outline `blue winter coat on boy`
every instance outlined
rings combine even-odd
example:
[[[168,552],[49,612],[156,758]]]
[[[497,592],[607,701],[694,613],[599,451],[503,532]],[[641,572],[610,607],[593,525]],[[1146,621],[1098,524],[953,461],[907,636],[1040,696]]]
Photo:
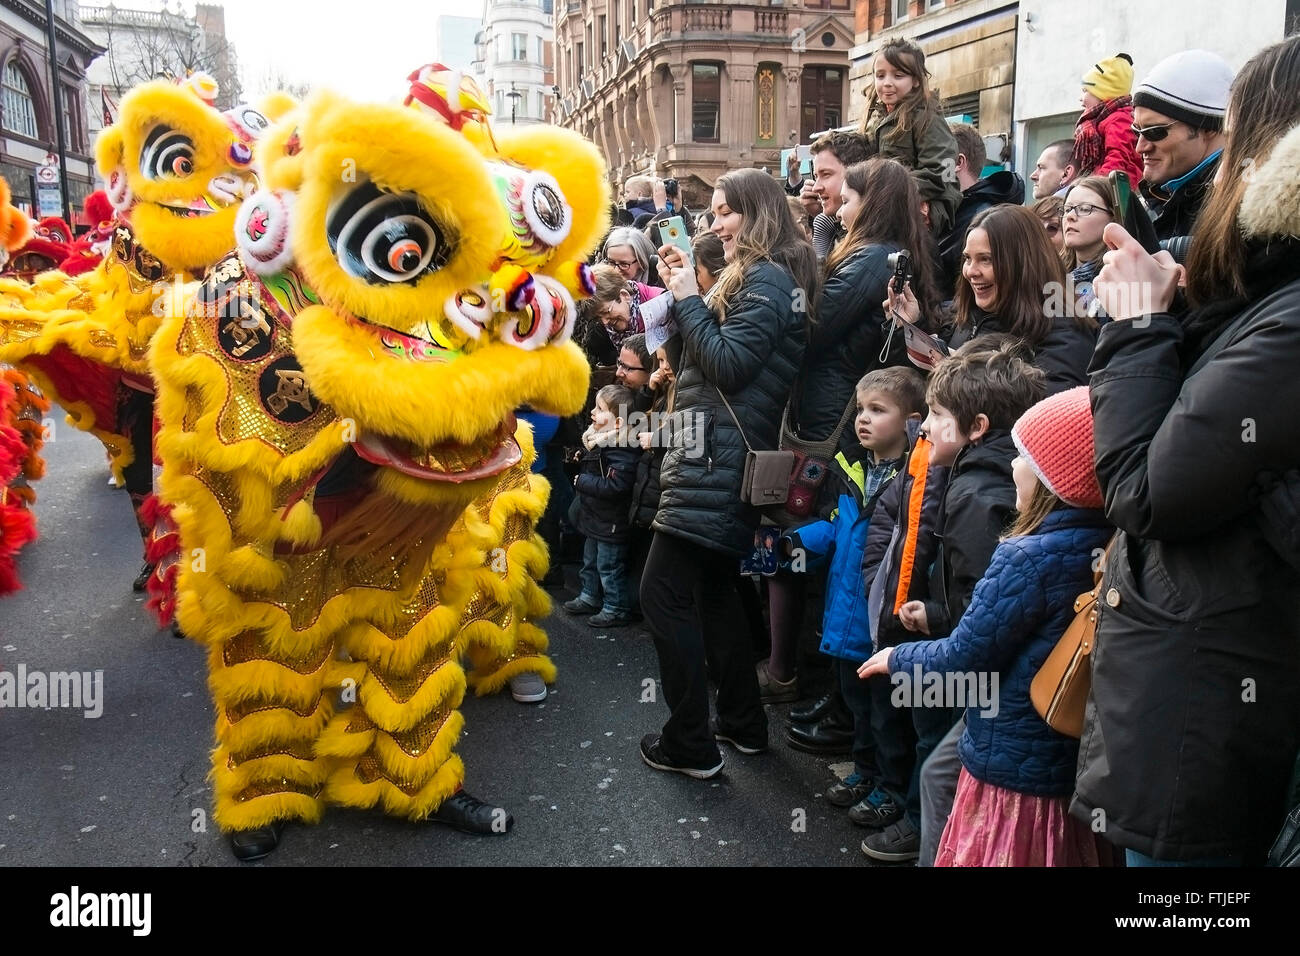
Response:
[[[871,468],[866,455],[851,464],[842,451],[835,456],[830,480],[839,479],[843,486],[835,510],[829,519],[813,522],[790,531],[786,536],[791,548],[801,548],[809,556],[830,555],[820,651],[832,657],[859,662],[872,656],[866,592],[863,587],[861,568],[870,520],[876,501],[898,474],[903,459],[883,461]]]
[[[917,664],[921,673],[998,673],[998,692],[992,716],[982,716],[979,705],[967,700],[966,729],[957,747],[963,767],[976,779],[1010,790],[1038,796],[1069,796],[1074,790],[1079,741],[1052,730],[1033,708],[1029,694],[1032,680],[1075,616],[1074,599],[1094,586],[1093,566],[1113,532],[1102,511],[1063,507],[1048,514],[1035,533],[1006,539],[997,546],[985,575],[975,587],[971,602],[950,637],[898,645],[890,659],[891,677],[902,672],[915,680]]]

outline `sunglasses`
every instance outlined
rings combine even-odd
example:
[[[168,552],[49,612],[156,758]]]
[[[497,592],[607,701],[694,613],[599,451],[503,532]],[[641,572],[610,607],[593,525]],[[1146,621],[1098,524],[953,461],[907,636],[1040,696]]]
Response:
[[[1174,122],[1166,124],[1154,125],[1146,127],[1139,127],[1135,125],[1130,127],[1131,131],[1138,137],[1145,138],[1148,142],[1155,143],[1160,142],[1168,136],[1170,128],[1177,124]]]

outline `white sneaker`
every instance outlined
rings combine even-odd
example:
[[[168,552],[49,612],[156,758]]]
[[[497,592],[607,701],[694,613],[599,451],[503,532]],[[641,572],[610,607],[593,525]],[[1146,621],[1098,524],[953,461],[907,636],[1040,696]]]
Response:
[[[509,682],[512,696],[515,700],[521,703],[535,703],[545,700],[548,694],[546,684],[537,672],[523,672],[511,678]]]

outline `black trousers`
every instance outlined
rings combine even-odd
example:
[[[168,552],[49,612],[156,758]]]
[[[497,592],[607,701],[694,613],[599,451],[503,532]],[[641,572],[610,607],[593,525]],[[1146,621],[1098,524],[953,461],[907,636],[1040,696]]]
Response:
[[[761,705],[749,634],[736,588],[738,558],[656,531],[652,540],[641,582],[641,609],[652,632],[659,661],[664,699],[672,713],[662,730],[661,747],[668,758],[690,765],[710,766],[719,760],[719,751],[709,727],[708,677],[710,668],[717,683],[716,704],[720,729],[744,744],[767,746],[767,720]]]

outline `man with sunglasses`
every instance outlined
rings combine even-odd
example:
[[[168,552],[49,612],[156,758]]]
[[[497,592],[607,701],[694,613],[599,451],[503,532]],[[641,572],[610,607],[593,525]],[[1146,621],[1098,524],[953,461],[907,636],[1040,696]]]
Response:
[[[1185,245],[1196,219],[1213,179],[1226,141],[1222,129],[1227,100],[1234,73],[1222,58],[1205,50],[1189,50],[1172,55],[1156,65],[1138,87],[1133,97],[1133,131],[1137,137],[1136,150],[1143,163],[1143,177],[1139,189],[1162,244],[1176,248]]]

